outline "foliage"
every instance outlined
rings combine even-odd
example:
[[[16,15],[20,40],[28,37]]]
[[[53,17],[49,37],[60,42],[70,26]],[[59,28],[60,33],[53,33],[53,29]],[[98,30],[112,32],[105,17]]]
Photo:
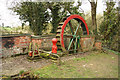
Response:
[[[44,4],[46,3],[42,2],[35,2],[37,3],[33,2],[22,2],[18,3],[15,7],[11,8],[15,13],[16,11],[18,16],[19,15],[21,16],[19,18],[25,22],[29,22],[29,27],[30,25],[31,30],[33,30],[33,32],[37,35],[41,35],[42,34],[42,30],[45,29],[47,24],[49,20],[49,15],[47,9]]]
[[[82,3],[78,2],[78,5],[74,6],[74,4],[73,6],[74,2],[47,2],[47,4],[46,2],[47,6],[51,11],[51,18],[52,18],[51,22],[53,27],[51,32],[54,33],[56,33],[57,28],[60,21],[64,18],[67,18],[65,17],[72,14],[76,14],[81,15],[81,13],[79,11],[79,7],[81,4]]]
[[[25,34],[23,33],[33,34],[33,33],[29,26],[25,25],[24,24],[24,28],[23,30],[21,26],[15,27],[10,28],[12,27],[1,27],[2,31],[1,29],[2,34]]]
[[[87,12],[85,16],[85,18],[89,31],[90,34],[92,34],[91,30],[92,32],[92,23],[91,25],[92,22],[90,14],[90,12]]]
[[[92,18],[90,14],[90,12],[87,12],[85,16],[85,20],[87,24],[89,30],[90,36],[92,33],[92,23],[91,25],[92,21],[91,18]],[[103,20],[103,15],[102,14],[98,14],[96,15],[97,23],[97,30],[99,33],[99,29],[101,24]],[[97,39],[97,36],[96,37]],[[98,37],[98,39],[99,39],[99,38]]]
[[[20,15],[20,17],[19,17],[24,23],[23,22],[22,25],[23,27],[25,22],[26,23],[27,22],[29,22],[29,25],[31,29],[35,34],[40,35],[41,35],[43,30],[45,31],[49,20],[51,19],[51,23],[53,27],[51,32],[54,33],[56,32],[58,24],[61,20],[62,18],[67,16],[67,14],[81,14],[78,9],[80,8],[78,7],[82,4],[79,2],[78,3],[75,7],[74,4],[73,6],[74,2],[18,2],[14,7],[10,8],[12,10],[18,14],[16,15]]]
[[[46,3],[49,10],[50,8],[51,11],[51,16],[52,20],[51,23],[53,27],[51,32],[54,33],[56,32],[58,24],[60,20],[60,15],[59,15],[61,7],[61,4],[58,2],[50,2],[52,3],[48,2]]]
[[[24,72],[24,70],[21,70],[19,73],[19,75],[22,75]]]
[[[106,7],[107,5],[106,11],[104,11],[104,20],[101,25],[100,29],[100,33],[102,36],[102,38],[105,43],[106,45],[107,43],[107,47],[111,49],[119,51],[118,46],[118,37],[120,36],[118,36],[120,28],[119,23],[120,23],[119,16],[119,8],[114,8],[115,2],[106,2]]]

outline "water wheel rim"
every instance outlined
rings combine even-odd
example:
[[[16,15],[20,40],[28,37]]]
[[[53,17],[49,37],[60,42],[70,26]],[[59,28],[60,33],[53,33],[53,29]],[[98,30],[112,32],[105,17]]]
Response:
[[[60,37],[61,41],[60,39],[61,45],[61,47],[65,48],[64,43],[63,37],[64,31],[64,30],[66,26],[69,22],[69,21],[73,19],[80,20],[82,23],[81,27],[82,27],[84,31],[86,31],[85,35],[86,34],[89,35],[89,32],[87,24],[83,18],[81,16],[77,15],[72,15],[70,16],[65,20],[63,25],[62,26],[62,30],[60,34],[61,39]]]

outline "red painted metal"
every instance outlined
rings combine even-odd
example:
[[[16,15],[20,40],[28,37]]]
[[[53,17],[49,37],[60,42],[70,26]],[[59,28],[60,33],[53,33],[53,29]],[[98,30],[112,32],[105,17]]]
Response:
[[[38,52],[39,51],[35,50],[34,55],[38,54]]]
[[[29,54],[29,56],[32,56],[33,52],[34,51],[30,51]]]
[[[56,47],[57,40],[58,39],[54,38],[52,40],[53,45],[52,48],[52,53],[58,54],[57,53],[57,45]]]
[[[72,19],[77,18],[81,20],[85,25],[87,33],[88,36],[89,34],[89,32],[87,24],[84,19],[80,16],[76,14],[74,15],[72,15],[67,18],[64,22],[63,27],[62,25],[61,37],[61,41],[62,47],[64,47],[64,43],[63,38],[64,30],[68,22]]]

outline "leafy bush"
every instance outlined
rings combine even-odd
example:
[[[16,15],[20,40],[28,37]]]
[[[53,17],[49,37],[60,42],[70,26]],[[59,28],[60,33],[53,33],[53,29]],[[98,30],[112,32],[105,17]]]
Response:
[[[101,25],[100,26],[100,30],[99,28],[100,32],[101,36],[102,34],[102,38],[101,38],[103,41],[103,43],[107,48],[112,49],[118,51],[120,51],[118,48],[118,43],[119,39],[118,41],[119,36],[118,36],[120,28],[119,23],[120,23],[119,16],[120,18],[119,13],[119,8],[114,8],[115,2],[107,2],[107,7],[105,12],[104,10],[104,19]]]

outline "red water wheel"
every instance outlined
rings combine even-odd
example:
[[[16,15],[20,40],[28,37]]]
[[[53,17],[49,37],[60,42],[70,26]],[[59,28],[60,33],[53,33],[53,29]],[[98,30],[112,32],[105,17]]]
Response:
[[[56,37],[58,41],[57,44],[58,50],[66,51],[70,51],[68,52],[73,51],[75,52],[73,53],[76,53],[80,47],[80,36],[83,35],[89,35],[89,32],[88,27],[85,21],[81,16],[77,15],[72,15],[68,17],[67,17],[65,21],[64,22],[60,22],[58,28],[57,27],[57,32]]]

